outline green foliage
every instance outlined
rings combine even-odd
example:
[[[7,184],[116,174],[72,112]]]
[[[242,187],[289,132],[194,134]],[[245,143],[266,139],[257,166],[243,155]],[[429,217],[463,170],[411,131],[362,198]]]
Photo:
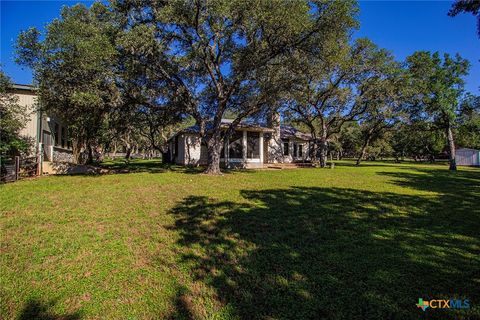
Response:
[[[463,77],[467,75],[470,65],[468,60],[461,58],[458,54],[453,58],[448,54],[444,54],[443,60],[438,52],[432,53],[424,51],[418,51],[407,58],[407,67],[411,76],[411,84],[414,91],[412,102],[413,111],[417,118],[422,119],[427,119],[435,124],[439,128],[444,130],[446,134],[448,151],[451,170],[456,170],[455,155],[455,145],[453,133],[454,122],[456,120],[458,108],[461,97],[464,92],[464,82]]]
[[[107,7],[99,3],[95,3],[90,10],[80,4],[69,7],[63,7],[60,19],[56,19],[47,26],[43,40],[38,29],[32,28],[21,33],[17,41],[17,61],[32,68],[39,87],[39,101],[42,109],[61,118],[69,127],[70,135],[74,140],[74,150],[78,156],[79,152],[94,141],[108,111],[119,103],[119,94],[115,84],[115,75],[112,67],[116,59],[113,28]]]
[[[469,94],[462,101],[459,107],[459,116],[457,117],[456,132],[457,142],[459,146],[469,148],[480,149],[480,97]]]
[[[415,122],[398,126],[393,132],[390,142],[394,151],[393,155],[397,158],[403,158],[408,157],[417,160],[424,160],[433,161],[437,155],[443,151],[445,147],[445,136],[444,132],[437,129],[432,123],[425,121],[415,121]]]
[[[413,101],[413,106],[418,108],[417,115],[421,117],[428,117],[440,126],[444,128],[454,121],[456,117],[456,113],[464,88],[464,82],[463,77],[467,75],[470,64],[466,59],[461,58],[458,54],[453,58],[448,54],[444,54],[443,60],[438,52],[432,53],[424,51],[418,51],[407,58],[407,66],[411,76],[411,84],[415,91]]]
[[[232,132],[234,126],[243,119],[263,112],[276,103],[280,93],[288,89],[291,81],[287,73],[279,72],[287,60],[315,50],[320,54],[324,52],[323,47],[333,43],[355,25],[356,5],[351,1],[249,1],[217,1],[134,2],[113,1],[114,10],[120,13],[127,28],[121,40],[121,50],[133,59],[126,59],[127,68],[140,79],[145,87],[156,93],[155,98],[161,97],[165,105],[194,118],[207,142],[209,155],[218,154],[222,140]],[[228,131],[224,132],[220,129],[221,119],[227,114],[236,115]],[[212,173],[218,173],[218,160],[212,162]],[[212,131],[203,131],[208,122]]]
[[[356,121],[360,121],[369,140],[373,134],[377,135],[387,127],[392,126],[397,120],[401,108],[400,95],[403,73],[399,64],[395,62],[393,56],[387,51],[379,48],[373,43],[367,39],[357,39],[353,45],[348,44],[348,36],[337,41],[338,46],[333,50],[331,56],[325,56],[321,54],[299,60],[297,64],[304,65],[304,69],[300,69],[294,87],[287,99],[287,115],[308,127],[318,148],[321,166],[326,166],[326,159],[327,141],[340,132],[345,123]],[[318,152],[313,151],[315,158]]]
[[[21,153],[26,153],[32,148],[32,143],[29,138],[20,136],[20,130],[24,128],[29,118],[29,112],[34,112],[34,110],[29,110],[25,107],[18,104],[18,97],[14,95],[11,81],[0,68],[0,155],[17,155]]]
[[[462,12],[466,13],[470,13],[477,17],[477,30],[479,37],[480,35],[480,1],[476,0],[455,0],[449,12],[448,13],[449,16],[455,16]]]

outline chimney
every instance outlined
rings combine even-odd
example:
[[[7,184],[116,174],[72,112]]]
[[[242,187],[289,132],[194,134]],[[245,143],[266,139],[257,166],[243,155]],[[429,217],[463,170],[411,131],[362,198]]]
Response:
[[[283,154],[281,137],[280,120],[280,113],[276,110],[271,110],[267,117],[267,123],[268,127],[274,130],[268,142],[268,163],[283,163]]]

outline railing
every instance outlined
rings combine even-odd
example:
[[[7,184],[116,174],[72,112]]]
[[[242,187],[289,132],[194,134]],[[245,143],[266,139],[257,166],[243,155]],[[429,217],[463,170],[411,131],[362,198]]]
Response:
[[[40,157],[38,156],[22,158],[16,156],[13,158],[2,158],[0,161],[1,174],[0,175],[0,182],[11,182],[15,181],[29,177],[33,177],[39,175],[41,166]]]

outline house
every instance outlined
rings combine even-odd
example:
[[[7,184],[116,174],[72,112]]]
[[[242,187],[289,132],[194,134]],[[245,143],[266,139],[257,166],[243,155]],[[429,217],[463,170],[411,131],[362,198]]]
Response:
[[[52,171],[52,163],[59,162],[73,162],[73,155],[71,143],[68,134],[68,130],[63,121],[59,118],[41,111],[37,107],[37,91],[34,86],[28,85],[14,84],[9,91],[18,97],[18,104],[27,107],[29,117],[25,127],[20,131],[20,135],[31,139],[34,144],[34,148],[32,156],[36,154],[40,155],[42,164],[42,172],[48,172]]]
[[[480,166],[480,150],[473,149],[467,148],[461,148],[456,150],[455,155],[456,164],[458,165],[473,166]]]
[[[239,123],[231,137],[225,142],[221,151],[221,166],[228,168],[262,168],[265,164],[276,163],[304,162],[309,160],[310,142],[311,138],[309,134],[303,133],[293,127],[280,125],[279,123],[275,126],[265,126],[258,124],[244,121]],[[168,156],[172,162],[181,165],[207,165],[207,147],[200,137],[199,131],[199,127],[195,125],[180,131],[171,138],[168,143]],[[227,129],[233,120],[223,119],[221,124],[221,128]]]

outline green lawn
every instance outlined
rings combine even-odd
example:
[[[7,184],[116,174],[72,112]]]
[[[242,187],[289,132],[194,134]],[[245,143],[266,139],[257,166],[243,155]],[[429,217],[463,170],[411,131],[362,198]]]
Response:
[[[199,170],[161,167],[157,161],[138,161],[118,169],[135,168],[135,173],[94,176],[52,176],[0,186],[1,231],[0,262],[1,311],[0,319],[256,319],[416,319],[480,319],[480,170],[467,167],[453,174],[443,165],[390,164],[367,162],[358,168],[347,162],[340,163],[333,169],[309,169],[232,172],[218,177],[198,174]],[[472,308],[468,310],[428,309],[424,312],[415,306],[419,299],[470,299]],[[118,163],[106,163],[105,166],[118,167]]]

